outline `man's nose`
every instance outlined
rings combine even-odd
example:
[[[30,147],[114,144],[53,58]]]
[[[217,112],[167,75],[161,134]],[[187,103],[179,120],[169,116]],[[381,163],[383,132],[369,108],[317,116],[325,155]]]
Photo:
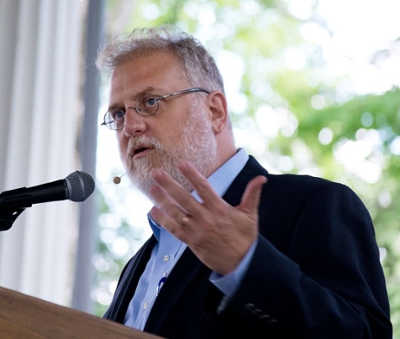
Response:
[[[141,133],[143,133],[146,129],[145,117],[144,117],[137,113],[136,109],[133,107],[128,107],[126,110],[124,118],[124,125],[123,130],[126,136],[136,136]]]

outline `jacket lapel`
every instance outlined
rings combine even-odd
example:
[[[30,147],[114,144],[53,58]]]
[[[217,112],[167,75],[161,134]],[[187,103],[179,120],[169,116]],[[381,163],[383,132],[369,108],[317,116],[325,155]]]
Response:
[[[236,206],[240,204],[243,194],[248,183],[251,179],[259,175],[267,176],[268,172],[256,161],[254,157],[250,156],[249,155],[249,159],[244,167],[234,180],[222,198],[231,205]]]
[[[112,302],[107,312],[105,313],[104,318],[112,320],[121,323],[123,323],[127,309],[132,298],[141,275],[142,274],[149,259],[156,240],[154,236],[151,236],[125,267],[121,275],[121,279]]]

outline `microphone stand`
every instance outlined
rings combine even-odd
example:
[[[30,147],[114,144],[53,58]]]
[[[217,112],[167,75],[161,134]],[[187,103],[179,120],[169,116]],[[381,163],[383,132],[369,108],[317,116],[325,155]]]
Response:
[[[21,213],[27,208],[32,206],[32,198],[30,194],[27,194],[20,196],[16,199],[11,198],[7,197],[7,192],[3,192],[0,196],[0,232],[9,230],[12,226],[14,222]],[[25,188],[21,188],[21,191],[25,190]]]
[[[5,210],[1,209],[0,212],[0,232],[9,230],[12,226],[13,223],[16,219],[25,209],[26,208],[17,208],[13,209],[9,209]]]

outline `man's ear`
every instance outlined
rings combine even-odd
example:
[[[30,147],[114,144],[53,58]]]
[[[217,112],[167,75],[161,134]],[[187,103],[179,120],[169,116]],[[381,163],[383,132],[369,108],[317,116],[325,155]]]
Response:
[[[215,134],[219,134],[227,124],[228,118],[227,101],[225,96],[221,91],[216,91],[209,94],[208,99],[209,108],[210,114],[210,119],[213,131]]]

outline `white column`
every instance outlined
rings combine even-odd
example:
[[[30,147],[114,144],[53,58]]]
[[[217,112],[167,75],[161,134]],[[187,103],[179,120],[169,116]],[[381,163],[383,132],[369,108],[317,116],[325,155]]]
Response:
[[[82,7],[86,5],[86,1],[72,0],[0,0],[0,171],[0,192],[24,186],[28,187],[64,178],[72,172],[80,168],[77,152],[78,128],[82,113],[79,95],[79,64],[82,53],[81,48]],[[53,302],[66,305],[70,302],[76,238],[78,223],[78,204],[68,201],[62,201],[35,205],[25,210],[9,231],[0,233],[0,286],[9,288]]]

